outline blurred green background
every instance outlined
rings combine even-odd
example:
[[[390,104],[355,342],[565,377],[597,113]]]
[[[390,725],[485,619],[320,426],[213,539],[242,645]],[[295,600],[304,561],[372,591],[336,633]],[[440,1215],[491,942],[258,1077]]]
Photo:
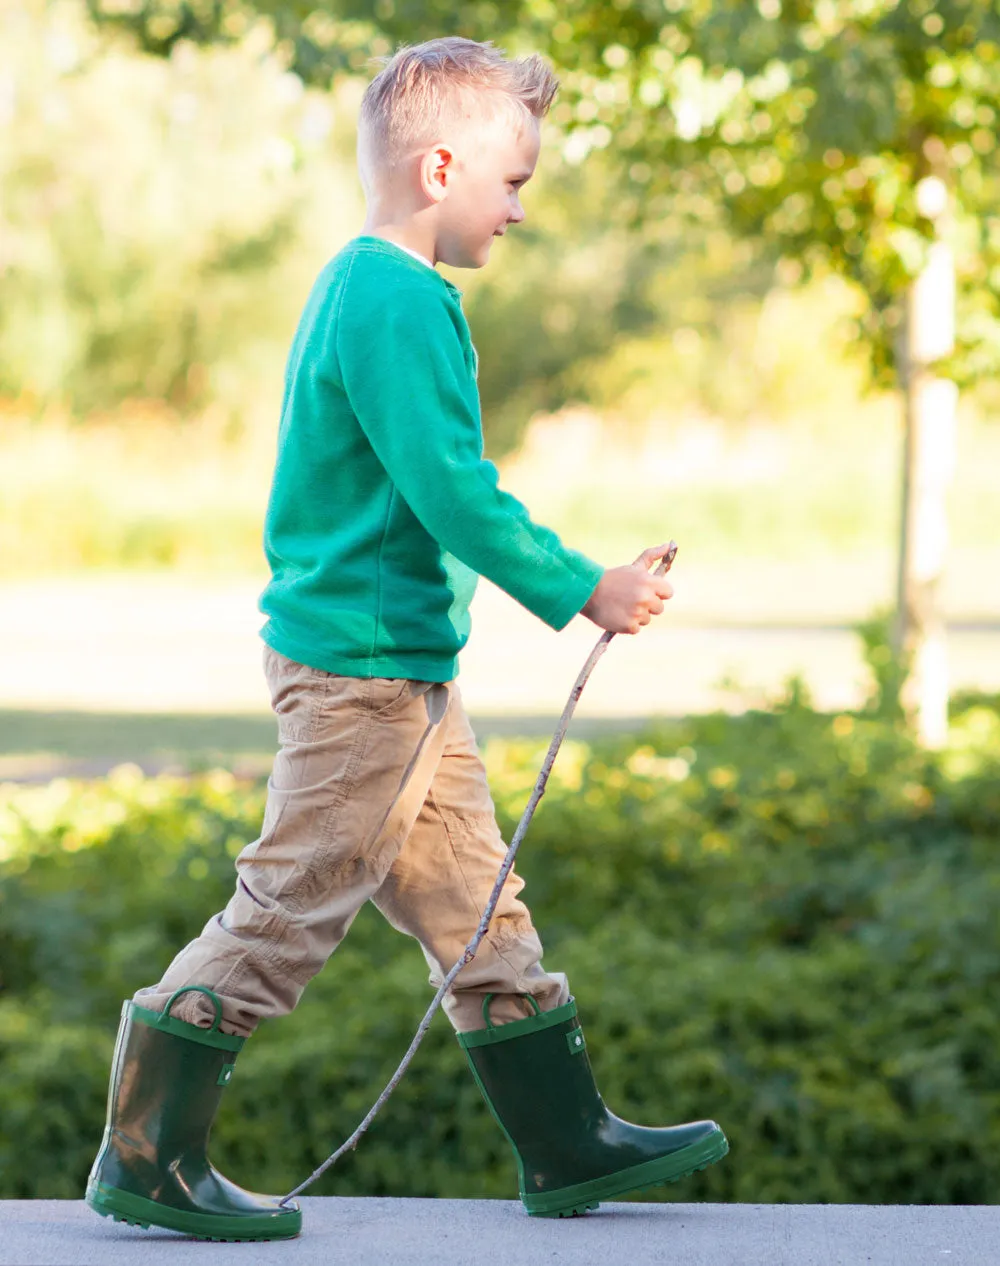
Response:
[[[354,120],[372,56],[404,40],[453,31],[551,55],[565,80],[519,225],[480,273],[455,272],[477,347],[487,442],[507,485],[572,544],[613,565],[669,535],[681,542],[672,624],[615,647],[595,679],[519,862],[551,966],[571,973],[601,1086],[613,1109],[647,1123],[717,1115],[734,1143],[730,1159],[683,1185],[641,1198],[992,1203],[998,1189],[1000,655],[1000,534],[994,285],[996,36],[981,5],[704,5],[393,4],[309,6],[0,0],[0,779],[0,1197],[79,1196],[98,1140],[116,1012],[227,899],[235,852],[257,833],[275,734],[255,662],[233,676],[199,660],[209,642],[234,663],[253,642],[253,595],[264,579],[260,539],[287,348],[314,276],[364,218],[353,158]],[[898,293],[923,249],[900,139],[914,112],[946,137],[961,201],[960,418],[944,605],[953,630],[953,730],[945,751],[921,752],[897,706],[900,675],[879,616],[893,601],[902,415],[892,376]],[[404,1050],[426,994],[422,957],[366,912],[297,1011],[249,1043],[217,1130],[217,1162],[255,1188],[290,1188],[351,1131]],[[511,1197],[514,1169],[442,1022],[360,1151],[325,1178],[321,1193]],[[517,819],[590,628],[544,644],[487,592],[462,685],[484,747],[505,830]],[[709,102],[728,81],[700,76],[691,47],[742,63],[758,105],[711,135]],[[774,68],[801,63],[845,109],[808,114]],[[795,632],[716,690],[753,634]],[[870,154],[848,164],[847,123],[860,128]],[[824,629],[850,648],[850,662],[824,650]],[[895,104],[878,93],[895,76]]]

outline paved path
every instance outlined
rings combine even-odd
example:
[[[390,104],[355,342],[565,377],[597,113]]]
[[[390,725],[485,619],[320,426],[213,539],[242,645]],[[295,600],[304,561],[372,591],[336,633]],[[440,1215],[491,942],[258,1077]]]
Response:
[[[267,713],[270,708],[262,671],[257,582],[196,583],[180,578],[84,577],[0,585],[0,708],[71,709],[111,712]],[[757,567],[736,590],[732,577],[714,582],[703,567],[687,580],[666,614],[634,638],[619,638],[588,685],[580,716],[674,715],[761,705],[793,671],[803,674],[823,710],[856,706],[865,695],[868,678],[850,622],[872,608],[877,586],[859,596],[846,575],[831,577],[829,591],[795,601],[800,575],[776,566],[768,578]],[[461,687],[468,711],[482,715],[559,715],[576,675],[597,638],[597,629],[580,616],[557,635],[485,581],[473,607],[473,635],[462,658]],[[1000,690],[1000,611],[967,605],[954,611],[950,636],[951,686]],[[726,676],[742,684],[738,691],[719,685]]]
[[[304,1233],[294,1241],[271,1244],[211,1244],[187,1240],[170,1232],[131,1228],[97,1217],[80,1201],[14,1201],[0,1204],[0,1261],[6,1266],[116,1266],[120,1263],[154,1266],[233,1262],[254,1266],[467,1266],[648,1266],[877,1266],[996,1266],[1000,1261],[1000,1206],[940,1207],[925,1206],[609,1204],[583,1218],[559,1221],[527,1218],[517,1202],[498,1201],[306,1197]]]

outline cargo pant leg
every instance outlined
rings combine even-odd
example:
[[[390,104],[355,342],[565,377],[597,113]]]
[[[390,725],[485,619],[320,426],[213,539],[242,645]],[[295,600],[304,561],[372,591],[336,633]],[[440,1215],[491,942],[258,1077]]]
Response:
[[[177,955],[158,983],[134,994],[136,1004],[159,1012],[173,991],[187,984],[204,984],[221,998],[224,1031],[247,1037],[261,1020],[291,1012],[308,982],[336,949],[363,903],[379,889],[422,808],[443,750],[449,685],[401,679],[357,678],[329,673],[299,664],[267,648],[263,657],[281,742],[269,782],[262,833],[236,859],[237,882],[227,906]],[[215,1012],[205,995],[189,992],[178,999],[171,1013],[189,1022],[208,1026]]]
[[[428,793],[406,841],[372,901],[394,927],[418,939],[430,968],[430,984],[437,989],[476,931],[506,852],[497,824],[483,764],[455,683],[444,723],[444,745]],[[500,1024],[534,1014],[522,994],[532,994],[543,1011],[552,1009],[570,1000],[566,976],[547,972],[541,966],[542,946],[526,905],[518,898],[524,882],[513,869],[506,880],[495,914],[474,959],[462,969],[442,1005],[457,1032],[484,1028],[482,1002],[489,992],[497,995],[490,1008],[491,1020]]]

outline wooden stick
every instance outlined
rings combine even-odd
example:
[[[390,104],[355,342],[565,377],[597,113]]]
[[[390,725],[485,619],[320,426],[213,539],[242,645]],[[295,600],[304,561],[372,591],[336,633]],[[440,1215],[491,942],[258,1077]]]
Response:
[[[415,1033],[409,1047],[395,1072],[361,1123],[348,1139],[319,1166],[307,1179],[281,1199],[283,1205],[305,1190],[329,1169],[346,1152],[355,1148],[377,1114],[402,1078],[450,987],[461,970],[473,959],[488,928],[504,885],[538,804],[543,796],[554,762],[583,689],[594,667],[616,634],[607,630],[599,638],[578,676],[569,696],[528,802],[508,849],[476,932],[459,959],[443,979]],[[677,552],[677,544],[671,541],[667,552],[654,574],[660,576],[669,571]]]

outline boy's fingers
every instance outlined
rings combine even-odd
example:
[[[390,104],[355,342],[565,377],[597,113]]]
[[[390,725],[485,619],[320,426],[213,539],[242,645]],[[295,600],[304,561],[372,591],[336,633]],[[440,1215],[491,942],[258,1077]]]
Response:
[[[647,548],[635,561],[635,565],[642,565],[647,572],[652,565],[661,560],[667,553],[670,547],[670,543]]]
[[[666,600],[674,596],[674,589],[672,584],[664,578],[659,577],[654,580],[655,586],[655,592],[659,598]]]

